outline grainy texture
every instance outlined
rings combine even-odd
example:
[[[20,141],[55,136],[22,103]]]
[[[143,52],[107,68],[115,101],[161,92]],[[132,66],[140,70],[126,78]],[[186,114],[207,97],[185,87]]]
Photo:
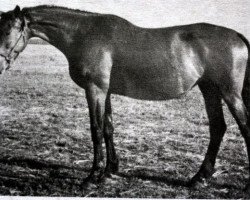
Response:
[[[17,61],[15,68],[0,79],[0,195],[59,196],[110,197],[197,198],[240,198],[244,197],[242,190],[248,177],[246,149],[237,126],[224,105],[228,129],[217,158],[216,172],[212,178],[206,183],[190,189],[183,185],[196,173],[204,157],[209,140],[208,123],[201,94],[196,88],[183,99],[160,102],[138,101],[118,96],[113,96],[112,101],[114,113],[115,142],[120,160],[120,174],[106,180],[104,184],[95,184],[81,185],[82,178],[87,176],[91,167],[93,157],[87,106],[84,91],[75,85],[69,76],[67,62],[63,55],[51,46],[29,45]],[[132,1],[89,0],[85,1],[73,0],[69,1],[43,0],[38,1],[32,0],[1,0],[0,9],[6,11],[14,8],[17,3],[22,7],[53,3],[90,11],[116,14],[125,18],[140,26],[149,27],[159,27],[200,22],[208,22],[229,27],[241,32],[250,40],[250,0],[227,1],[173,0],[168,1],[162,0],[146,2],[142,0]]]
[[[202,161],[209,141],[208,124],[201,94],[196,88],[183,99],[159,102],[138,101],[118,96],[112,96],[112,102],[114,111],[115,143],[120,159],[120,174],[107,179],[104,184],[90,184],[81,186],[81,180],[87,176],[91,167],[92,155],[92,144],[90,136],[88,112],[83,90],[75,85],[68,75],[67,62],[61,53],[49,45],[29,45],[16,63],[16,67],[0,80],[1,106],[0,122],[1,127],[0,166],[0,195],[74,196],[105,197],[203,198],[239,198],[243,197],[242,189],[248,175],[246,153],[243,140],[234,121],[225,107],[228,130],[219,153],[216,167],[217,171],[211,180],[207,183],[190,189],[183,185],[195,174]]]

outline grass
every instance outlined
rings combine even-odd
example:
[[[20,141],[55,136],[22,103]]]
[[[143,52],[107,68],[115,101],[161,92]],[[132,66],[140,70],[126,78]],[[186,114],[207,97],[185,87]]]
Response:
[[[196,88],[180,100],[174,100],[158,102],[141,101],[119,96],[112,96],[113,113],[115,132],[114,138],[118,155],[120,159],[120,173],[109,178],[103,183],[82,185],[81,180],[87,176],[91,167],[93,157],[87,105],[84,90],[75,85],[68,75],[67,61],[60,52],[47,45],[33,45],[28,46],[11,71],[0,78],[0,92],[1,96],[0,109],[0,195],[65,196],[151,198],[244,198],[243,188],[247,180],[248,174],[248,166],[245,146],[237,126],[225,106],[224,107],[228,129],[217,158],[216,172],[212,178],[205,183],[193,188],[188,188],[183,185],[197,172],[203,160],[209,142],[208,123],[201,94]]]

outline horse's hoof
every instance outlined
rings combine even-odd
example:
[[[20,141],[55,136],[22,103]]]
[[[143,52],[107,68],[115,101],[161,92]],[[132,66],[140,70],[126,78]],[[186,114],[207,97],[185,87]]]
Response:
[[[187,184],[188,187],[193,187],[197,185],[197,183],[202,182],[202,178],[196,174],[193,178],[192,176],[192,178]]]
[[[189,181],[187,185],[190,187],[193,187],[197,185],[203,186],[203,187],[207,185],[207,180],[211,178],[215,171],[212,167],[208,165],[207,167],[202,167],[196,175],[195,173],[195,176]]]
[[[94,183],[99,183],[104,181],[106,177],[110,177],[111,176],[109,172],[108,174],[102,167],[102,169],[96,170],[91,172],[88,177],[83,180],[83,183],[89,183],[87,182]]]
[[[250,198],[250,183],[249,183],[245,186],[244,191]]]
[[[119,161],[117,160],[116,162],[112,163],[110,163],[110,164],[106,166],[105,170],[105,174],[110,177],[112,173],[113,174],[116,174],[118,172],[119,168]]]
[[[192,188],[190,187],[195,187],[196,186],[198,182],[192,179],[191,180],[187,182],[186,186]]]
[[[193,187],[191,188],[202,187],[207,186],[207,179],[201,177],[201,176],[196,175],[187,183],[187,187]]]
[[[115,163],[114,162],[111,168],[111,173],[117,173],[119,170],[119,160],[117,159]]]

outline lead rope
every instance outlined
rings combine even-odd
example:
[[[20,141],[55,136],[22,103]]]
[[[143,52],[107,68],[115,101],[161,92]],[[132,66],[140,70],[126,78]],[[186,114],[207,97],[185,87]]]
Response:
[[[18,44],[22,37],[25,44],[25,40],[24,31],[22,31],[20,36],[16,42],[14,46],[11,50],[7,57],[8,58],[13,59],[10,57],[13,51],[18,54],[21,52],[19,51],[15,51],[15,48]]]

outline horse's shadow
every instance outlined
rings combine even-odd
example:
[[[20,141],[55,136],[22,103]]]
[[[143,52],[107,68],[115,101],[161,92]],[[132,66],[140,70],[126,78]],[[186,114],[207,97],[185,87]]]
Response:
[[[166,176],[168,175],[161,176],[155,173],[153,173],[147,169],[141,169],[139,170],[135,170],[128,173],[122,172],[117,173],[117,175],[128,179],[138,178],[144,180],[149,180],[155,182],[159,182],[164,183],[167,185],[178,187],[185,187],[192,190],[198,187],[199,189],[199,185],[202,187],[207,187],[204,185],[206,185],[219,189],[226,189],[224,188],[230,189],[234,189],[241,190],[242,188],[232,183],[222,183],[224,184],[219,183],[211,178],[205,182],[209,183],[210,184],[205,184],[202,182],[195,185],[190,184],[190,182],[191,178],[174,178],[171,176]]]
[[[8,188],[18,188],[21,190],[26,187],[32,188],[39,184],[44,188],[49,188],[52,183],[57,183],[56,187],[61,189],[61,183],[65,182],[66,183],[77,186],[81,186],[82,180],[81,175],[85,173],[89,173],[87,169],[83,169],[83,168],[58,162],[41,160],[36,158],[32,158],[24,156],[2,156],[0,159],[0,183]]]
[[[83,170],[82,168],[69,165],[62,163],[50,161],[41,160],[36,158],[29,157],[23,156],[10,156],[6,155],[8,156],[2,156],[0,159],[0,163],[4,164],[15,165],[24,167],[28,167],[30,168],[39,170],[44,169],[51,169],[55,170],[64,169],[68,169]]]
[[[45,170],[49,172],[49,177],[43,177],[43,180],[51,178],[62,179],[68,178],[69,179],[77,179],[83,183],[87,183],[89,179],[85,179],[83,175],[81,179],[81,177],[74,175],[74,173],[79,175],[80,173],[87,175],[91,170],[89,167],[85,168],[74,166],[68,165],[64,163],[40,160],[35,158],[31,158],[23,156],[15,156],[13,157],[7,156],[0,158],[0,163],[14,166],[27,167],[31,169],[40,170]],[[165,183],[168,185],[179,186],[188,186],[188,181],[183,179],[173,178],[166,176],[161,176],[154,172],[148,171],[147,169],[143,169],[137,170],[135,169],[128,172],[117,172],[116,175],[124,178],[131,179],[136,178],[144,180],[148,180]],[[19,174],[14,173],[7,173],[12,176],[14,175],[19,177],[25,179],[25,176],[19,176]],[[36,178],[37,179],[41,178],[38,175]],[[66,173],[62,173],[62,171],[65,172]]]
[[[86,168],[70,165],[63,163],[39,160],[34,158],[22,157],[13,157],[7,156],[0,158],[0,164],[6,164],[12,166],[29,167],[27,168],[43,171],[50,172],[45,176],[41,175],[41,173],[37,173],[37,175],[33,176],[22,174],[17,173],[13,170],[9,170],[5,173],[3,169],[0,169],[0,182],[7,185],[12,186],[23,187],[23,183],[31,185],[38,182],[45,186],[47,186],[52,180],[58,182],[62,182],[66,180],[67,183],[78,187],[83,188],[88,185],[88,180],[83,177],[86,177],[90,171],[91,171],[89,167]],[[163,175],[162,177],[160,172],[149,170],[145,168],[139,169],[134,169],[127,172],[123,171],[115,173],[117,176],[122,177],[128,179],[132,179],[136,178],[144,180],[149,180],[155,182],[159,182],[164,183],[171,186],[180,187],[186,187],[192,189],[189,184],[189,179],[185,178],[180,178],[171,176]],[[212,182],[213,187],[219,188],[238,189],[242,189],[235,185],[230,183],[222,185],[213,181]],[[20,180],[19,184],[14,180]],[[57,186],[60,187],[60,184]]]
[[[144,180],[149,180],[155,182],[160,182],[164,183],[168,185],[176,186],[189,187],[188,182],[189,184],[188,180],[186,180],[179,178],[173,178],[169,176],[161,176],[154,173],[152,175],[149,171],[149,174],[146,168],[143,173],[142,171],[143,169],[139,170],[136,170],[128,172],[118,172],[117,175],[121,177],[128,178],[126,179],[131,179],[136,178]]]

